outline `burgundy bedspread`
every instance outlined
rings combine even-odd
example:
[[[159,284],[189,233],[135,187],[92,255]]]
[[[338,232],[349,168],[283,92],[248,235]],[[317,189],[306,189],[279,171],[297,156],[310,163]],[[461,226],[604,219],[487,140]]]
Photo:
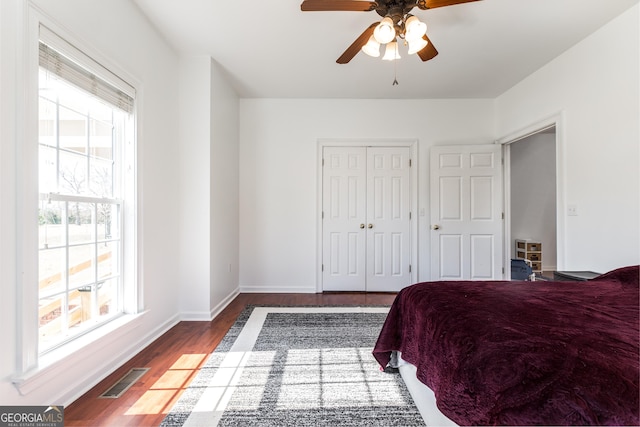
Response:
[[[400,351],[403,359],[417,366],[417,378],[434,391],[440,411],[459,425],[640,425],[639,408],[639,266],[618,269],[587,282],[503,282],[499,281],[425,282],[402,289],[394,301],[373,352],[381,366],[387,367],[392,351]]]

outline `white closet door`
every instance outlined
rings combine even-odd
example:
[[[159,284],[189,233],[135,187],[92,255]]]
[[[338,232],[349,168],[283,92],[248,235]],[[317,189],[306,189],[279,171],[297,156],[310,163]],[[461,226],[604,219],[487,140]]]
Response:
[[[322,243],[323,259],[322,274],[324,291],[397,291],[411,283],[410,264],[411,239],[410,232],[410,149],[406,147],[325,147],[323,151],[323,220]]]
[[[410,209],[411,205],[410,194],[410,150],[406,147],[369,147],[367,153],[367,273],[366,287],[367,291],[398,291],[411,283],[410,264]]]
[[[324,147],[323,186],[323,291],[366,291],[366,249],[365,245],[366,233],[366,147]]]

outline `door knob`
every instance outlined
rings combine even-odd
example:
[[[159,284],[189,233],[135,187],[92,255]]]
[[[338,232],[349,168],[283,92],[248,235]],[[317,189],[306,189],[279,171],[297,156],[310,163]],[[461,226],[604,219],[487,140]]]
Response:
[[[371,224],[368,224],[368,228],[370,229],[373,228],[373,224],[369,223]]]
[[[359,227],[361,228],[359,229],[364,229],[365,228],[365,224],[361,223]]]
[[[435,230],[439,230],[440,228],[440,226],[436,224],[432,226],[432,229]]]

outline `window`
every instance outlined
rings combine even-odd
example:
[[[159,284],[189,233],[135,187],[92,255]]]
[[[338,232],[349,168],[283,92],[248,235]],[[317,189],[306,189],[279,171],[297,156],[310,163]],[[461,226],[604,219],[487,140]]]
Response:
[[[131,246],[124,238],[131,225],[124,222],[135,205],[133,186],[134,90],[103,67],[44,27],[41,27],[39,70],[39,150],[38,283],[39,353],[47,352],[125,313],[124,297],[127,286],[136,286],[124,270],[124,256]]]

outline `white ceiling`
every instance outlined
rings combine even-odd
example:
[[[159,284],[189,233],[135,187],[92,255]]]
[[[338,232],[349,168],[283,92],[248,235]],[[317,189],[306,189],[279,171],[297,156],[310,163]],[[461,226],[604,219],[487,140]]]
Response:
[[[409,56],[402,50],[400,61],[385,61],[359,53],[348,64],[340,65],[335,62],[348,46],[371,24],[381,19],[376,12],[301,12],[299,0],[134,0],[150,20],[176,50],[185,55],[209,55],[220,64],[242,98],[495,98],[640,0],[485,0],[424,11],[415,8],[412,12],[428,25],[427,34],[440,54],[433,59],[424,63],[415,55]],[[393,87],[394,72],[399,84]]]

